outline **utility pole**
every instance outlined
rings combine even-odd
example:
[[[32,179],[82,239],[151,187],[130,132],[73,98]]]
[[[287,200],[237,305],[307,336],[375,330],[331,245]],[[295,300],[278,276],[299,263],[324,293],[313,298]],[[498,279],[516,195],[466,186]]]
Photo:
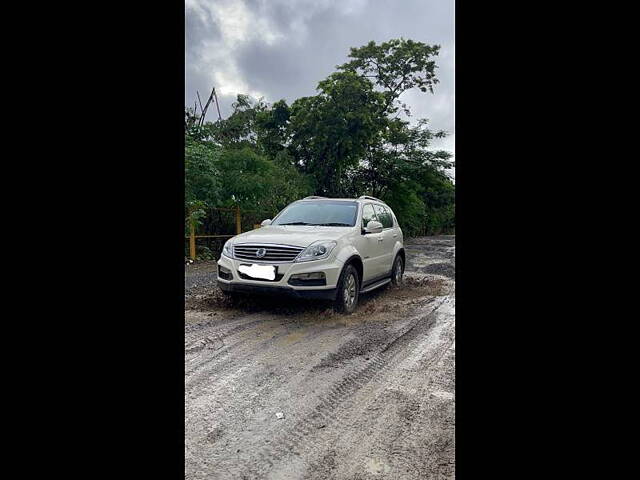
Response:
[[[219,105],[215,89],[215,87],[213,87],[210,95],[204,107],[204,109],[200,103],[201,112],[202,112],[200,119],[199,126],[203,125],[205,119],[206,113],[211,102],[215,102],[219,118],[219,120],[222,120],[221,114],[220,112]],[[199,93],[198,94],[198,100],[200,100]]]
[[[219,120],[222,120],[221,114],[220,113],[219,104],[215,90],[215,87],[213,87],[212,93],[215,98],[216,107],[218,112],[219,118]]]
[[[199,91],[197,91],[198,102],[200,106],[201,114],[203,111],[202,103],[200,98]]]

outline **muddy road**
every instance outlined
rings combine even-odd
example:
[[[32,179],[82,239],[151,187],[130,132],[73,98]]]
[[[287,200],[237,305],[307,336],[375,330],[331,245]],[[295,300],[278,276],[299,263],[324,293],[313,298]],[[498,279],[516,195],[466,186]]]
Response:
[[[455,236],[419,238],[407,243],[406,285],[402,288],[387,287],[361,296],[358,310],[351,317],[334,314],[327,304],[256,297],[232,304],[216,290],[214,263],[186,266],[185,359],[185,479],[435,479],[454,478],[455,444]]]

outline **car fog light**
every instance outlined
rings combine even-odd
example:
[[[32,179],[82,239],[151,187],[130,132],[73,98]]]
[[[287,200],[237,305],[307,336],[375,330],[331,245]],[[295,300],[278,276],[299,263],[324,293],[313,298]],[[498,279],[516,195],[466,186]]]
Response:
[[[231,270],[226,268],[221,265],[218,265],[218,278],[220,278],[228,281],[233,279],[233,275],[231,271]]]
[[[323,272],[313,272],[309,273],[303,273],[295,274],[291,276],[292,279],[307,280],[320,280],[325,279],[325,273]]]

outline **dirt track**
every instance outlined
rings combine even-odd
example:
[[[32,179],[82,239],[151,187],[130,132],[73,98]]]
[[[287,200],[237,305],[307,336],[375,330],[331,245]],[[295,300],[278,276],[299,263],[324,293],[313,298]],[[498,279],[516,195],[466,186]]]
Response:
[[[455,236],[420,238],[408,243],[407,285],[401,289],[385,288],[361,297],[359,309],[351,317],[334,314],[325,303],[285,302],[275,298],[247,300],[232,306],[216,292],[213,265],[187,266],[186,284],[185,361],[185,477],[189,479],[380,479],[454,478],[455,370],[455,291],[454,286]]]

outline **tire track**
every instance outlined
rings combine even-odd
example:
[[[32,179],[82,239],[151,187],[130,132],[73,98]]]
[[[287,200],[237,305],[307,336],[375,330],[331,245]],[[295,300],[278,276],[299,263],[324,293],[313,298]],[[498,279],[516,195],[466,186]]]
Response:
[[[195,373],[199,370],[203,370],[203,374],[208,378],[212,373],[229,368],[233,365],[244,360],[248,353],[255,353],[254,347],[256,343],[264,342],[266,340],[258,336],[254,338],[242,338],[237,335],[248,330],[252,330],[261,325],[267,325],[277,319],[273,316],[260,316],[256,315],[258,319],[235,326],[227,330],[222,329],[218,330],[214,328],[213,331],[201,331],[196,340],[191,342],[190,345],[194,345],[200,342],[206,342],[206,338],[213,336],[218,336],[225,346],[205,357],[201,357],[200,361],[196,362],[193,358],[187,360],[187,368],[185,368],[186,379],[188,384],[198,383],[198,379],[202,376]],[[205,368],[214,365],[211,369],[204,371]]]
[[[446,300],[446,298],[439,301],[429,313],[420,315],[405,331],[386,345],[379,353],[375,354],[365,366],[347,375],[333,385],[325,394],[321,395],[315,407],[291,428],[283,431],[266,447],[257,453],[258,465],[251,458],[244,461],[241,469],[235,473],[247,478],[265,478],[275,461],[281,460],[292,455],[297,457],[306,456],[312,458],[319,452],[329,451],[328,445],[329,439],[318,430],[317,425],[319,420],[328,427],[339,420],[342,413],[341,407],[347,399],[361,391],[367,397],[376,386],[372,381],[377,376],[382,377],[402,361],[410,349],[408,344],[415,341],[419,335],[424,334],[432,328],[436,321],[437,310]],[[433,355],[439,356],[444,353],[438,349]],[[233,466],[229,465],[227,469],[233,472]]]
[[[310,472],[322,472],[321,476],[312,474],[309,478],[361,478],[363,470],[373,477],[409,479],[435,478],[444,471],[439,465],[432,465],[431,459],[442,459],[447,463],[448,457],[453,458],[453,451],[447,450],[443,456],[438,442],[448,442],[453,436],[452,428],[448,428],[447,419],[454,417],[453,412],[435,408],[443,399],[428,394],[440,384],[440,390],[446,390],[445,384],[453,380],[453,350],[455,326],[452,315],[448,318],[445,314],[420,342],[407,348],[407,355],[394,369],[375,380],[383,387],[367,396],[363,390],[353,402],[361,408],[343,415],[343,423],[351,417],[356,419],[348,427],[348,440],[342,440],[331,447],[339,450],[343,461],[335,472],[324,472],[321,460],[310,467]],[[411,429],[414,435],[409,438],[410,444],[405,444],[403,440]],[[452,366],[451,371],[441,371],[444,363]],[[446,428],[440,428],[444,420]],[[438,392],[448,397],[447,392]]]
[[[455,412],[454,383],[455,342],[453,310],[446,304],[456,291],[453,282],[437,275],[408,274],[406,289],[383,289],[364,297],[357,313],[348,317],[331,315],[326,309],[301,303],[284,309],[265,301],[232,306],[208,289],[186,304],[196,309],[186,311],[185,338],[185,479],[292,479],[335,480],[451,478],[453,474]],[[425,238],[416,249],[430,256],[455,257],[436,254],[446,246]],[[455,246],[455,237],[448,242],[447,253]]]
[[[396,472],[403,472],[409,468],[417,474],[417,478],[426,478],[428,473],[438,472],[438,478],[453,478],[453,456],[449,449],[453,450],[453,436],[454,422],[441,426],[433,419],[453,419],[455,415],[454,408],[455,402],[453,397],[438,395],[433,393],[439,382],[434,382],[431,378],[427,388],[420,389],[420,396],[427,400],[414,415],[407,429],[403,429],[400,433],[386,448],[390,453],[390,460]],[[433,378],[437,366],[451,353],[452,340],[441,355],[431,363],[434,369],[431,375]],[[444,468],[437,463],[443,458],[448,459]]]

